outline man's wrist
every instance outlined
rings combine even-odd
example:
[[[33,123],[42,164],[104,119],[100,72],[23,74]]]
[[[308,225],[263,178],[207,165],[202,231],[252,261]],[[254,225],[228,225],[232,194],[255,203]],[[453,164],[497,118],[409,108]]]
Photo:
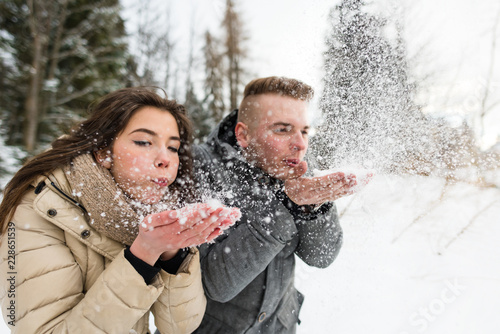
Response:
[[[276,194],[277,198],[279,198],[292,215],[297,219],[306,220],[311,220],[316,218],[320,214],[327,212],[332,207],[332,202],[324,202],[320,204],[310,205],[299,205],[294,202],[288,197],[284,191],[278,191]]]

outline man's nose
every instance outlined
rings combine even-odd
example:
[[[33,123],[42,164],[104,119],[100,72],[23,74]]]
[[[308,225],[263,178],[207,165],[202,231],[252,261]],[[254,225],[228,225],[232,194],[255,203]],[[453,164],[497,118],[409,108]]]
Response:
[[[306,149],[308,144],[307,140],[302,133],[303,132],[298,132],[294,134],[294,135],[291,142],[291,146],[292,150],[294,150],[301,151]]]

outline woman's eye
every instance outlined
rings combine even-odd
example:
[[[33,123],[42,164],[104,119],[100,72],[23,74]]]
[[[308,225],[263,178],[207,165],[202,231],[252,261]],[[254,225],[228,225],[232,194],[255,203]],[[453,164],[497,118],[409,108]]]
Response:
[[[173,152],[176,153],[178,153],[179,149],[175,147],[169,147],[168,149]]]
[[[139,146],[150,146],[151,144],[150,142],[146,141],[134,141],[135,144]]]

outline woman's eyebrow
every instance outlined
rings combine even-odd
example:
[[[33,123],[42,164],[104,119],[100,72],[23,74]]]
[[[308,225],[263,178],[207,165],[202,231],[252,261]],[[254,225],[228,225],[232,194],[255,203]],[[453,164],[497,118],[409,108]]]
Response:
[[[136,129],[130,132],[129,134],[132,134],[138,132],[143,132],[150,135],[155,136],[157,136],[157,133],[151,130],[144,128],[139,128],[137,129]]]
[[[142,132],[153,136],[157,136],[157,134],[156,132],[149,129],[143,128],[139,128],[130,132],[129,134],[132,134],[138,132]],[[178,137],[176,136],[172,136],[168,138],[171,140],[181,141],[182,140]]]

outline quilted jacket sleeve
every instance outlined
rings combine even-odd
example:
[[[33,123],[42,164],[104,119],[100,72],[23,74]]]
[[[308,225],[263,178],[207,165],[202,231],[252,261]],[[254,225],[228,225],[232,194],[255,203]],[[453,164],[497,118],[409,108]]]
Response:
[[[171,275],[164,271],[160,271],[160,275],[166,287],[158,299],[153,305],[152,311],[155,317],[155,322],[156,326],[161,333],[192,333],[200,324],[204,314],[206,305],[206,300],[203,289],[201,275],[199,253],[196,248],[191,248],[190,252],[179,269],[176,275]]]
[[[12,220],[11,226],[15,225],[15,266],[13,271],[9,266],[8,233],[3,234],[0,247],[1,257],[0,269],[3,277],[12,275],[13,281],[2,280],[0,294],[4,318],[7,323],[12,320],[6,311],[11,304],[15,305],[14,320],[10,327],[13,333],[128,333],[161,295],[166,295],[163,276],[157,275],[151,285],[146,285],[143,279],[125,258],[122,250],[110,264],[104,268],[104,257],[102,263],[89,263],[88,266],[103,267],[94,271],[101,272],[92,286],[86,292],[84,274],[70,249],[66,244],[64,231],[37,214],[33,209],[34,193],[27,195],[17,209]],[[13,294],[8,293],[13,290]]]

